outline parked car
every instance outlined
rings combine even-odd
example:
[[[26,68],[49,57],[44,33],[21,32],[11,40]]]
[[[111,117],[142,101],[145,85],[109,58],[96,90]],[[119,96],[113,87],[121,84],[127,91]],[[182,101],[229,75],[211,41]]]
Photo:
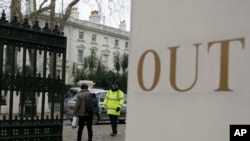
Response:
[[[92,94],[95,94],[97,97],[99,105],[99,112],[98,114],[94,114],[93,120],[93,124],[97,124],[100,121],[109,121],[109,116],[105,113],[107,112],[105,108],[105,110],[102,110],[101,106],[108,91],[106,90],[97,89],[93,90],[90,90],[91,95]],[[66,118],[72,120],[73,116],[73,112],[77,97],[74,94],[74,96],[66,100],[65,105],[65,114]],[[121,122],[125,122],[126,118],[126,114],[127,94],[124,94],[124,98],[125,100],[124,104],[121,109],[121,114],[118,118],[118,121]]]
[[[81,88],[78,86],[74,86],[70,88],[65,95],[64,102],[64,112],[67,112],[67,102],[71,99],[78,93],[80,92]],[[88,90],[93,93],[104,89],[98,88],[92,88]]]
[[[80,93],[81,88],[77,86],[73,87],[71,87],[67,92],[65,95],[64,104],[64,112],[67,112],[67,103],[71,98],[72,100],[73,95],[74,97],[79,91]]]

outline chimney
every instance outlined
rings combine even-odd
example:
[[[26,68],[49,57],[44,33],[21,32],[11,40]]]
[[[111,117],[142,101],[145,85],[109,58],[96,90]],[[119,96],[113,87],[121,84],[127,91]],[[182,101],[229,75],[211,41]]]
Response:
[[[98,11],[94,10],[96,11],[91,11],[91,15],[89,17],[89,21],[97,24],[100,24],[100,14],[99,16]]]
[[[121,21],[120,20],[119,29],[124,30],[126,30],[126,25],[127,27],[125,20]]]
[[[74,7],[72,7],[71,11],[71,15],[69,15],[73,18],[79,19],[79,13],[78,8]]]

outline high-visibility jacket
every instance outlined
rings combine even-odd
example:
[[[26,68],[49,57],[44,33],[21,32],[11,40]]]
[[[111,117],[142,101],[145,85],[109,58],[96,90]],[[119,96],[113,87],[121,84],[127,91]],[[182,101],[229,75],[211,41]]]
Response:
[[[124,103],[124,94],[121,90],[115,91],[114,92],[111,90],[109,90],[106,95],[103,103],[102,106],[104,109],[106,106],[107,110],[107,114],[116,115],[120,116],[118,115],[120,115],[120,111],[117,112],[116,110],[119,106],[121,111],[121,108]]]

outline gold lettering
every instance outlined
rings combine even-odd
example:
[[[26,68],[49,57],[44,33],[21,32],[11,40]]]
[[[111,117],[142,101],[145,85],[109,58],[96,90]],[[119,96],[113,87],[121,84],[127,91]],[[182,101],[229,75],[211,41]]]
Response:
[[[137,74],[138,78],[138,81],[141,88],[146,91],[150,91],[154,89],[158,83],[160,77],[160,73],[161,67],[159,55],[153,50],[146,50],[148,51],[144,52],[140,58],[138,66]],[[144,60],[146,56],[148,53],[152,53],[154,57],[155,63],[155,67],[154,78],[152,86],[150,88],[146,88],[144,84],[143,77],[143,68]]]
[[[176,82],[176,64],[177,52],[177,48],[179,47],[173,47],[169,48],[170,50],[170,55],[171,53],[170,60],[171,58],[170,67],[170,83],[173,89],[177,90],[175,91],[183,92],[187,91],[193,88],[195,85],[197,81],[198,69],[198,51],[200,43],[198,44],[194,44],[194,45],[196,48],[196,58],[195,79],[193,83],[189,88],[183,89],[178,88]]]
[[[209,51],[209,50],[213,44],[217,44],[217,43],[221,44],[221,49],[220,60],[221,58],[220,67],[220,80],[218,89],[214,90],[217,91],[233,91],[229,88],[228,83],[228,75],[229,69],[228,71],[229,63],[229,43],[233,41],[240,41],[244,49],[245,44],[244,39],[245,38],[238,38],[236,39],[225,40],[210,42],[208,44],[208,53]]]

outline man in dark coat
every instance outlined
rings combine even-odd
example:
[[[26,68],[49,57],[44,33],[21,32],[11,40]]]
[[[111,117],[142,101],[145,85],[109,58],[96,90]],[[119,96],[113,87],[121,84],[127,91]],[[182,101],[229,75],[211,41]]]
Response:
[[[81,141],[82,136],[82,132],[85,124],[87,125],[88,135],[88,141],[92,141],[93,132],[92,127],[93,114],[90,114],[86,112],[86,98],[89,93],[88,89],[88,85],[84,84],[82,84],[81,87],[81,91],[77,94],[77,98],[76,103],[74,109],[74,115],[79,117],[78,128],[77,141]]]

